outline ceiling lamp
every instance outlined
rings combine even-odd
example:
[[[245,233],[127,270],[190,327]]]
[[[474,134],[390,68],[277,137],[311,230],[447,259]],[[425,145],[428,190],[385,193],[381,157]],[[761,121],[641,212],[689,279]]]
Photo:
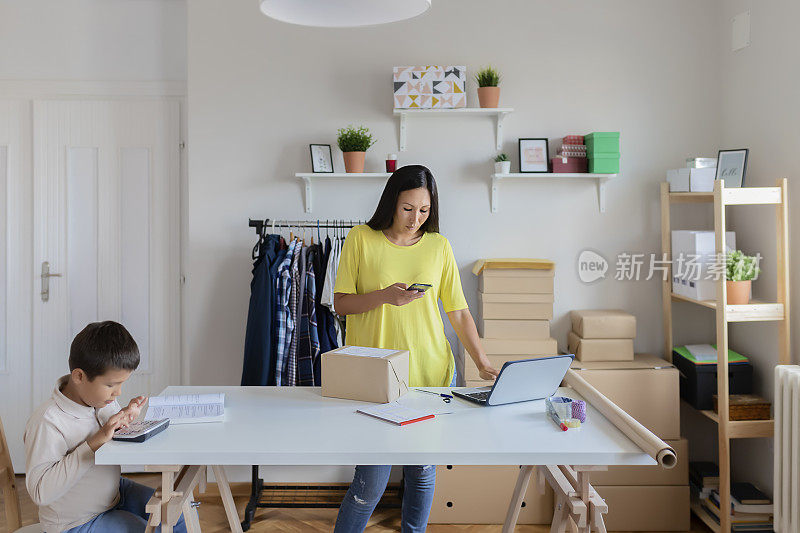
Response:
[[[283,22],[300,25],[322,27],[353,27],[373,25],[395,22],[415,17],[425,12],[430,6],[432,0],[260,0],[260,9],[265,15]]]

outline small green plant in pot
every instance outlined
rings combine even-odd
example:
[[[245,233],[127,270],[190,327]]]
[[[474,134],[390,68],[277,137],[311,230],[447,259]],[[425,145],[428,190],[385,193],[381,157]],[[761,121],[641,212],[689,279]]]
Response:
[[[731,305],[741,305],[748,304],[750,300],[751,288],[751,281],[757,278],[761,268],[758,267],[759,257],[745,255],[741,250],[736,250],[727,255],[726,260],[726,281],[727,303]]]
[[[510,167],[511,163],[506,153],[501,153],[495,157],[495,173],[500,174],[510,174]]]
[[[342,128],[338,130],[337,144],[343,153],[345,168],[346,173],[362,173],[364,169],[365,153],[376,141],[365,126],[355,127],[351,125],[346,128]]]
[[[475,78],[478,85],[478,97],[481,108],[497,108],[499,103],[500,90],[499,85],[501,77],[498,71],[494,68],[490,66],[477,71]]]

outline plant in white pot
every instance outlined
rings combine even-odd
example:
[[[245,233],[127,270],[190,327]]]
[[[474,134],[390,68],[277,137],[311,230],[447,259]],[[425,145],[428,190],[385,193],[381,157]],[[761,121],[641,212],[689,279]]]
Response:
[[[510,167],[511,163],[506,153],[502,153],[495,157],[494,161],[495,169],[495,173],[500,174],[510,174]]]
[[[751,288],[751,281],[757,278],[760,271],[758,266],[759,258],[756,256],[751,256],[745,255],[741,250],[736,250],[727,255],[726,260],[726,281],[727,303],[730,305],[741,305],[748,304],[750,300]]]
[[[342,128],[338,130],[337,144],[343,153],[345,168],[346,173],[360,173],[364,172],[365,153],[376,141],[369,132],[368,128],[364,126],[355,127],[351,125],[346,128]]]
[[[497,108],[499,103],[500,89],[498,86],[501,78],[497,70],[490,66],[477,71],[475,78],[478,85],[478,97],[481,108]]]

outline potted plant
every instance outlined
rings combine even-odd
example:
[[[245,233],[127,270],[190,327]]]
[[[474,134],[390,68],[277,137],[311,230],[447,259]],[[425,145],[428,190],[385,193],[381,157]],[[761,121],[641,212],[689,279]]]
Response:
[[[498,108],[500,92],[498,85],[500,81],[500,76],[497,70],[492,67],[485,67],[477,72],[475,79],[478,85],[478,96],[481,108]]]
[[[751,280],[756,279],[760,271],[758,264],[758,258],[755,256],[747,256],[741,250],[736,250],[727,255],[726,260],[726,280],[727,302],[730,305],[744,305],[749,303],[751,291]]]
[[[346,128],[342,128],[338,130],[337,143],[343,154],[346,173],[362,173],[364,169],[365,153],[376,141],[369,132],[368,128],[364,126],[355,127],[351,125]]]
[[[495,164],[495,173],[500,174],[510,174],[510,167],[511,163],[506,153],[502,153],[494,158]]]

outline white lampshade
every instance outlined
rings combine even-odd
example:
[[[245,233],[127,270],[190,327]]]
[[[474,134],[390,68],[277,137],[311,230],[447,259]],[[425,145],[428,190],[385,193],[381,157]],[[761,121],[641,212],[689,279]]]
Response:
[[[430,6],[432,0],[260,0],[260,9],[265,15],[283,22],[300,25],[323,27],[352,27],[384,24],[412,18],[424,13]]]

